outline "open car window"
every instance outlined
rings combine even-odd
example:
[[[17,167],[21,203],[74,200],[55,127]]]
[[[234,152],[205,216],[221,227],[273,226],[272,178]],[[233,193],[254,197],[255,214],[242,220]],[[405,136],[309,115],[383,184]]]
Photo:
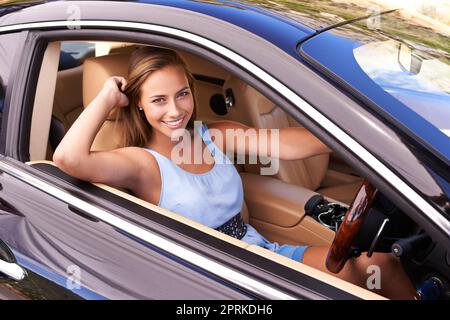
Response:
[[[91,61],[100,63],[106,58],[119,59],[111,65],[115,68],[124,61],[121,57],[128,55],[141,45],[130,43],[82,42],[63,41],[58,43],[60,58],[55,76],[54,102],[51,111],[52,117],[49,130],[49,142],[46,147],[45,157],[32,157],[28,163],[33,167],[57,177],[95,195],[124,206],[128,209],[146,212],[131,203],[136,203],[172,219],[188,224],[196,229],[223,240],[239,248],[266,255],[279,263],[286,263],[286,259],[277,255],[260,250],[254,245],[250,245],[231,239],[212,229],[189,220],[173,213],[168,212],[149,203],[145,204],[125,190],[119,190],[103,185],[91,186],[77,181],[60,172],[52,163],[52,152],[72,124],[85,107],[87,94],[84,87],[92,88],[91,83],[97,79],[85,79],[89,75],[99,75],[88,66]],[[304,204],[314,193],[313,188],[318,189],[326,175],[328,162],[323,158],[321,168],[318,172],[321,177],[314,177],[310,186],[306,186],[291,184],[279,178],[279,191],[275,195],[270,192],[274,178],[259,176],[261,166],[252,166],[236,163],[236,168],[241,172],[245,187],[247,205],[245,207],[246,221],[262,225],[268,222],[270,227],[263,232],[271,238],[283,242],[290,241],[297,244],[312,243],[319,245],[327,245],[332,241],[334,224],[316,221],[314,217],[305,217],[304,212]],[[300,126],[299,123],[246,82],[221,67],[190,53],[178,50],[190,67],[195,79],[196,97],[201,107],[196,110],[196,118],[207,123],[228,119],[241,122],[249,126],[256,126],[259,121],[268,121],[266,128],[274,127],[276,123],[270,118],[281,119],[283,127]],[[324,185],[332,191],[333,184],[352,184],[352,190],[356,190],[362,178],[342,172],[334,175]],[[62,68],[63,52],[73,52],[76,48],[80,48],[82,62]],[[107,150],[112,148],[110,143],[115,131],[109,131],[107,140],[94,142],[96,150]],[[294,210],[286,204],[281,210],[274,210],[287,200],[282,193],[298,192],[300,196],[297,200],[291,199]],[[242,90],[259,102],[251,106],[252,111],[244,109],[249,101]],[[294,222],[295,227],[281,234],[278,230]],[[256,191],[262,187],[267,196],[260,197]],[[341,203],[345,206],[345,202],[350,200],[353,195],[349,193]],[[273,198],[273,203],[263,204],[268,197]],[[303,270],[295,266],[295,262],[288,262],[297,270]],[[227,100],[234,99],[232,105],[227,106]],[[115,70],[126,70],[126,65]],[[35,117],[36,127],[40,124]],[[252,112],[258,116],[252,118]],[[120,201],[121,196],[127,200]]]

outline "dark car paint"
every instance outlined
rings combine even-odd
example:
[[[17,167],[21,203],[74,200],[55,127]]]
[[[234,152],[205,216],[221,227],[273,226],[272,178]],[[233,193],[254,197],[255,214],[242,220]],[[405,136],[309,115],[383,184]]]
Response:
[[[0,238],[16,253],[16,257],[21,266],[58,285],[64,289],[71,276],[66,272],[71,265],[80,266],[82,290],[73,289],[74,293],[85,298],[134,299],[181,299],[188,296],[194,299],[244,299],[249,297],[218,282],[145,246],[103,222],[89,220],[71,211],[68,205],[37,189],[19,181],[10,175],[3,173],[0,178],[2,188],[0,200],[15,204],[15,212],[0,210]],[[33,277],[29,277],[22,282],[33,281]]]
[[[45,3],[45,1],[16,1],[16,2],[9,4],[0,4],[0,16],[6,15],[32,6],[40,4]]]
[[[165,0],[144,0],[137,3],[162,4],[165,6],[171,6],[209,15],[238,26],[255,34],[265,39],[293,55],[295,55],[295,48],[297,43],[302,39],[313,34],[315,31],[301,24],[295,24],[272,14],[266,10],[263,10],[243,4],[230,1],[218,1],[212,2]]]
[[[401,135],[369,112],[359,107],[353,100],[342,96],[341,92],[319,77],[306,67],[296,64],[288,58],[278,51],[264,44],[271,54],[263,57],[255,56],[255,61],[260,65],[264,66],[268,72],[279,79],[283,79],[288,86],[297,91],[308,101],[319,108],[332,119],[348,130],[365,146],[371,150],[375,150],[378,157],[388,163],[391,168],[395,168],[399,172],[405,170],[403,161],[409,157],[411,161],[406,162],[412,169],[411,173],[421,173],[409,181],[416,182],[418,178],[421,182],[425,182],[427,194],[441,196],[440,189],[436,187],[435,179],[430,179],[430,174],[423,174],[429,169],[418,161],[417,150],[408,146]],[[223,40],[229,46],[250,57],[254,54],[255,48],[247,48],[236,39],[229,37],[225,40],[223,35],[217,39]],[[370,129],[374,132],[381,129],[392,134],[389,138],[383,137],[376,137],[380,140],[374,147]],[[267,62],[277,56],[283,60],[292,62],[286,65],[272,66]],[[362,123],[367,123],[367,127],[350,125],[356,120]],[[389,157],[382,157],[387,155],[385,148],[388,142],[393,148],[389,151]],[[431,222],[422,217],[416,217],[416,223],[419,219],[424,225]],[[317,126],[308,119],[306,114],[307,124],[317,131]],[[280,105],[294,111],[293,107],[280,101]],[[353,155],[349,155],[353,163],[361,166]],[[255,87],[267,90],[262,83],[257,83]],[[328,137],[322,133],[324,140],[333,141]],[[304,75],[301,79],[297,78],[298,73]],[[423,163],[430,166],[426,158]],[[389,187],[385,187],[386,191],[392,191]],[[376,128],[371,128],[375,122]],[[119,13],[112,13],[113,17]],[[298,111],[295,117],[299,118]],[[396,163],[402,166],[396,167]],[[381,180],[381,184],[387,184]],[[343,153],[347,152],[344,147]],[[430,165],[434,166],[433,160]],[[92,17],[96,14],[94,10]],[[274,97],[279,101],[279,97]],[[317,83],[321,84],[320,88]],[[395,154],[391,153],[396,150]]]
[[[27,60],[23,58],[25,54],[23,49],[28,35],[28,31],[17,32],[13,34],[8,34],[9,36],[13,35],[16,41],[15,48],[12,47],[9,49],[14,50],[14,55],[18,58],[8,63],[9,65],[9,79],[7,87],[5,89],[5,93],[4,105],[2,113],[2,119],[0,137],[0,154],[7,154],[7,150],[13,150],[14,154],[13,157],[17,158],[18,142],[17,135],[21,121],[21,112],[17,112],[17,109],[11,109],[7,106],[11,105],[11,101],[19,100],[22,99],[25,87],[25,78],[20,76],[24,72],[28,72]],[[11,135],[15,135],[12,139]],[[15,77],[17,73],[19,76]],[[30,56],[33,53],[29,53]]]
[[[232,299],[264,298],[264,296],[256,296],[247,291],[179,259],[116,228],[76,210],[29,185],[19,181],[4,172],[0,177],[0,182],[9,192],[2,192],[2,200],[20,204],[0,217],[2,227],[0,236],[13,250],[20,265],[40,276],[42,285],[44,277],[64,288],[71,277],[65,272],[70,265],[81,266],[82,290],[74,289],[73,293],[83,298],[103,299],[134,298],[181,299],[188,296],[194,299]],[[352,295],[305,275],[299,273],[217,239],[87,183],[68,176],[52,165],[40,164],[29,167],[20,163],[26,170],[75,195],[80,199],[85,199],[99,207],[106,206],[113,213],[115,208],[128,208],[114,213],[148,230],[159,233],[169,240],[178,242],[226,265],[232,265],[241,272],[279,288],[300,299],[331,297],[335,299],[355,299]],[[17,290],[24,284],[28,279],[17,284]],[[289,280],[280,283],[280,275]],[[313,292],[305,288],[315,288]],[[182,282],[177,276],[184,277]],[[300,288],[292,283],[299,283]],[[190,295],[189,290],[196,291]],[[61,294],[69,294],[63,290]],[[27,192],[21,192],[25,187]]]

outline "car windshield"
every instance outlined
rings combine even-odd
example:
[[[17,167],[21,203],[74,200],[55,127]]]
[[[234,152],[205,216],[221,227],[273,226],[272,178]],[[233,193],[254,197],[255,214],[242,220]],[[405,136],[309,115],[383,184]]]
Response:
[[[443,159],[450,159],[449,139],[450,133],[450,31],[448,15],[441,19],[432,21],[426,16],[412,13],[403,9],[396,9],[388,11],[375,11],[369,16],[333,28],[321,33],[302,43],[299,49],[299,54],[328,74],[364,100],[370,108],[386,116],[400,129]]]
[[[450,137],[450,40],[444,29],[442,31],[429,29],[418,25],[414,28],[404,22],[398,14],[384,16],[378,21],[379,25],[376,29],[371,30],[366,26],[369,35],[353,49],[354,58],[365,73],[384,90]]]

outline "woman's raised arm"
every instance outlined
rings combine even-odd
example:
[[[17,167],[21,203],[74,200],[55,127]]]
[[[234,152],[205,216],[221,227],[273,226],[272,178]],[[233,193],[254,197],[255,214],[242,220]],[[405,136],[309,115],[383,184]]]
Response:
[[[213,123],[208,126],[215,143],[224,151],[229,151],[241,154],[254,155],[278,158],[284,160],[294,160],[307,158],[312,156],[331,152],[331,150],[310,132],[305,128],[292,127],[277,129],[261,129],[249,127],[238,122],[227,120]],[[222,136],[217,139],[218,135]]]
[[[131,189],[139,172],[138,162],[132,155],[129,149],[133,149],[133,147],[118,149],[110,151],[91,152],[90,150],[95,137],[109,114],[114,108],[128,106],[128,99],[122,92],[126,85],[126,80],[122,77],[110,77],[105,83],[102,89],[99,93],[77,119],[66,134],[61,142],[56,149],[53,156],[53,160],[60,169],[70,175],[91,182],[99,182],[118,187],[122,187]]]
[[[280,129],[279,137],[280,143],[279,154],[279,158],[283,160],[293,160],[309,158],[309,157],[321,154],[329,153],[332,151],[309,131],[306,128],[292,127]]]

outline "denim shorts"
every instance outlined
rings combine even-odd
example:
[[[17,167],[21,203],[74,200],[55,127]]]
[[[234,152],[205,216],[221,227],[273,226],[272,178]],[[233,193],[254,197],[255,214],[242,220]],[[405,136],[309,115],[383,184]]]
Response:
[[[304,254],[306,250],[309,246],[282,245],[281,246],[275,242],[271,242],[266,239],[260,234],[250,225],[247,224],[247,232],[241,240],[247,243],[256,245],[264,248],[287,257],[299,262],[302,262]]]

